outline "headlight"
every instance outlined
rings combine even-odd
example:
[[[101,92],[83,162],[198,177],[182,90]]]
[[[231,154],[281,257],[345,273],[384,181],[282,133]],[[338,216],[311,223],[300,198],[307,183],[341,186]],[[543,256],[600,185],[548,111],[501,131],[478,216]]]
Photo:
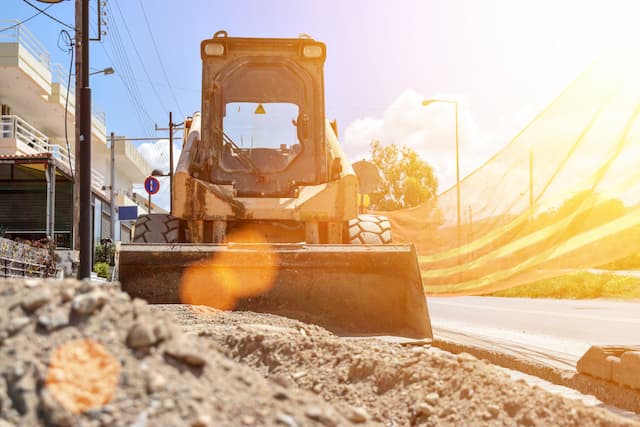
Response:
[[[303,47],[302,53],[303,57],[308,58],[319,58],[323,56],[323,49],[321,45],[307,45]]]
[[[225,52],[225,49],[223,44],[219,43],[207,43],[205,46],[204,51],[206,55],[211,56],[223,56]]]

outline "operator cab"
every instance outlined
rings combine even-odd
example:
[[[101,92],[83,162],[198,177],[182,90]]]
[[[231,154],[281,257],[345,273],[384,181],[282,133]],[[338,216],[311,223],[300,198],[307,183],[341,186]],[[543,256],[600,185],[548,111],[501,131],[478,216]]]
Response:
[[[259,39],[227,37],[226,32],[218,32],[212,39],[203,41],[201,48],[203,63],[203,93],[210,96],[203,96],[203,141],[210,147],[209,180],[216,184],[232,184],[239,196],[258,197],[293,197],[299,185],[315,185],[327,181],[327,170],[323,89],[323,68],[325,56],[325,45],[310,39]]]

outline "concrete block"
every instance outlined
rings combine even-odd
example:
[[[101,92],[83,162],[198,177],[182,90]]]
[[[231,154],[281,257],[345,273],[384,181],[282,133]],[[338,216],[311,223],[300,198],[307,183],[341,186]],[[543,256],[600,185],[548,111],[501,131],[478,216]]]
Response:
[[[613,376],[613,363],[624,351],[624,347],[604,346],[593,346],[578,360],[576,368],[579,373],[591,375],[591,376],[611,381]]]
[[[619,362],[613,365],[612,373],[614,382],[625,385],[632,388],[640,389],[640,351],[627,351],[622,354]]]

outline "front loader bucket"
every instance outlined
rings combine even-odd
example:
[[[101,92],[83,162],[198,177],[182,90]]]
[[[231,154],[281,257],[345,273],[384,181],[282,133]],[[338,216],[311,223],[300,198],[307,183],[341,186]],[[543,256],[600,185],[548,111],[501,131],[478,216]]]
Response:
[[[123,289],[132,296],[145,299],[151,303],[185,303],[277,314],[319,325],[340,335],[357,336],[385,335],[421,339],[432,339],[432,331],[414,245],[319,245],[297,244],[230,244],[225,245],[206,244],[122,244],[118,253],[118,273]]]

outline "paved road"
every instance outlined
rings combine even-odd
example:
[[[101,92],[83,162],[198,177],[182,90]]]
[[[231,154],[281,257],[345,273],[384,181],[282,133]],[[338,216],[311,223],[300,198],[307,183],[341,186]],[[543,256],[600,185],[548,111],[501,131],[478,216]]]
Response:
[[[613,302],[602,300],[562,300],[480,297],[458,297],[454,298],[429,298],[428,302],[435,336],[469,344],[498,349],[517,355],[531,358],[550,365],[566,369],[575,369],[575,364],[582,354],[593,344],[605,344],[640,345],[640,303]]]

